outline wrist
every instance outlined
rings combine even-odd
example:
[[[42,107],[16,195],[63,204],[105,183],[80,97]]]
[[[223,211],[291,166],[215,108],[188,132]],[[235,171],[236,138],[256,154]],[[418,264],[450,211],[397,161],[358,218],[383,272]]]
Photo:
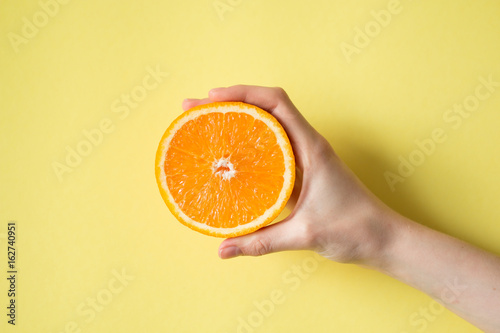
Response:
[[[397,223],[393,216],[398,215],[384,205],[375,201],[364,201],[364,203],[356,203],[356,209],[346,218],[332,221],[327,229],[321,228],[315,228],[313,234],[313,248],[321,255],[331,260],[336,262],[357,264],[379,270],[383,268],[388,260],[392,257],[390,254],[393,250],[397,233]]]
[[[367,214],[363,218],[363,222],[366,232],[369,234],[368,241],[364,247],[364,252],[357,264],[385,272],[390,265],[393,254],[397,249],[398,238],[403,228],[408,228],[408,224],[400,215],[381,203],[378,203],[367,210]]]

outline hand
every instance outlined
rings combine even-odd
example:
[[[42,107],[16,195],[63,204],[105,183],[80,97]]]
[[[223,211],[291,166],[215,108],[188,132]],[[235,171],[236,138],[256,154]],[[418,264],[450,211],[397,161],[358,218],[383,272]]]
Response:
[[[500,332],[500,293],[500,257],[452,237],[428,228],[397,214],[382,203],[367,190],[341,161],[327,141],[309,124],[292,103],[283,89],[240,85],[210,90],[208,99],[197,100],[192,98],[183,102],[184,109],[214,101],[240,101],[255,105],[269,112],[278,119],[289,136],[296,159],[297,172],[296,187],[289,202],[294,206],[290,215],[280,222],[270,225],[250,234],[224,240],[219,248],[219,256],[224,259],[242,255],[255,256],[285,250],[314,250],[325,257],[338,262],[352,262],[368,266],[387,274],[426,293],[460,316],[488,332]]]
[[[186,99],[182,105],[185,110],[201,104],[220,101],[239,101],[255,105],[269,112],[282,124],[290,139],[296,159],[297,172],[296,184],[289,203],[294,207],[290,215],[282,221],[263,228],[253,233],[223,241],[219,249],[219,256],[224,259],[243,255],[256,256],[286,250],[314,250],[325,257],[338,262],[353,262],[364,263],[379,256],[390,237],[388,225],[376,217],[387,210],[357,179],[341,161],[325,138],[318,133],[306,120],[292,103],[284,90],[280,88],[238,85],[227,88],[219,88],[211,90],[207,99]]]

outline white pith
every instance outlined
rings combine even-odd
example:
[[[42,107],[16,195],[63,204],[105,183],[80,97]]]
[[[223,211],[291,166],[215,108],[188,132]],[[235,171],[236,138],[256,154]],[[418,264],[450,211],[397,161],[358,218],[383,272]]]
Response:
[[[220,158],[219,160],[214,162],[213,167],[213,171],[216,175],[221,176],[223,180],[228,180],[235,176],[236,172],[233,165],[229,160],[229,158]],[[228,171],[224,170],[222,170],[218,171],[217,169],[221,167],[227,168],[229,169]]]
[[[260,116],[256,110],[251,108],[245,108],[241,105],[228,105],[212,107],[195,111],[175,123],[169,135],[161,142],[160,147],[161,151],[157,166],[160,171],[159,180],[170,202],[173,204],[174,208],[183,220],[199,229],[205,230],[210,233],[215,233],[223,235],[227,235],[235,233],[243,229],[248,229],[260,225],[281,208],[282,201],[286,200],[287,190],[291,186],[293,171],[291,167],[293,161],[286,148],[288,144],[286,138],[281,135],[281,129],[268,119]],[[277,142],[283,153],[285,169],[283,186],[276,202],[260,216],[248,223],[231,228],[215,228],[196,221],[187,216],[180,208],[174,200],[167,186],[165,170],[164,169],[166,154],[171,141],[176,132],[187,122],[200,116],[211,112],[219,112],[224,114],[230,112],[235,112],[244,113],[262,121],[275,133]],[[226,180],[234,177],[237,172],[230,160],[222,157],[219,161],[214,161],[213,168],[214,172],[220,167],[228,168],[230,171],[222,170],[216,173]]]

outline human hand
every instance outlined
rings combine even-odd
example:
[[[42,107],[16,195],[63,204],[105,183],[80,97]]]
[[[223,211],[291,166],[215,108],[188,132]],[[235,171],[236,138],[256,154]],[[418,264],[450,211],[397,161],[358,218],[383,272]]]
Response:
[[[452,311],[486,331],[500,333],[500,320],[498,314],[500,299],[497,288],[500,284],[500,257],[459,240],[421,225],[394,212],[372,195],[341,161],[325,138],[310,125],[292,103],[283,89],[239,85],[226,88],[212,89],[206,99],[189,99],[184,101],[183,106],[186,110],[197,105],[220,101],[240,101],[255,105],[271,113],[281,123],[288,135],[295,155],[297,170],[295,187],[289,202],[294,208],[289,216],[279,222],[260,229],[253,233],[224,240],[219,247],[219,256],[224,259],[243,255],[256,256],[286,250],[313,250],[327,258],[339,262],[349,262],[371,267],[389,275],[424,292],[443,303]],[[450,287],[459,290],[459,294],[450,295]]]
[[[239,101],[255,105],[269,112],[281,123],[288,135],[296,158],[297,174],[295,187],[289,202],[293,208],[290,215],[282,221],[265,227],[251,234],[227,239],[220,245],[219,256],[224,259],[243,255],[256,256],[286,250],[314,250],[325,257],[338,262],[355,262],[363,264],[378,258],[390,237],[390,229],[385,220],[376,218],[389,210],[382,204],[363,186],[338,157],[326,139],[311,126],[293,104],[283,89],[238,85],[233,87],[212,89],[209,93],[209,97],[204,99],[188,99],[183,102],[183,108],[187,110],[195,106],[212,102],[229,101]]]

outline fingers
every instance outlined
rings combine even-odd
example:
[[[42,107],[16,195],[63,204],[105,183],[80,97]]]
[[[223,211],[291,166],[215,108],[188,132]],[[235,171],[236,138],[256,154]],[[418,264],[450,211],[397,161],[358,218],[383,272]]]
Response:
[[[208,98],[202,99],[195,99],[187,98],[189,99],[185,99],[182,103],[182,107],[184,111],[186,111],[196,106],[206,104],[211,102]]]
[[[291,104],[291,102],[282,88],[273,88],[257,86],[241,85],[236,85],[226,88],[216,88],[209,91],[209,98],[213,101],[239,101],[255,105],[263,109],[273,113],[278,106],[285,103]]]
[[[209,91],[209,98],[201,99],[186,99],[183,103],[183,109],[187,110],[193,107],[213,102],[230,101],[240,101],[257,106],[269,112],[278,120],[285,130],[291,142],[295,155],[297,166],[303,170],[307,167],[310,167],[315,163],[311,160],[312,152],[321,147],[320,143],[325,139],[312,127],[297,109],[291,101],[285,91],[281,88],[273,88],[257,86],[241,85],[237,85],[225,88],[216,88]]]
[[[239,256],[258,256],[281,251],[290,250],[309,249],[309,240],[307,236],[307,232],[304,232],[304,225],[296,222],[288,219],[288,218],[280,222],[263,228],[253,233],[246,235],[227,239],[220,244],[219,251],[219,256],[223,259],[227,259]]]
[[[272,88],[257,86],[238,85],[225,88],[216,88],[209,91],[209,99],[212,101],[239,101],[255,105],[269,112],[281,123],[288,135],[294,149],[299,154],[297,163],[301,164],[301,159],[311,147],[314,147],[321,136],[307,121],[292,103],[285,91],[281,88]]]
[[[295,107],[284,90],[281,88],[273,88],[257,86],[239,85],[226,88],[217,88],[210,90],[209,95],[210,100],[215,101],[239,101],[255,105],[269,112],[278,119],[288,132],[301,131],[309,125],[305,119]]]

